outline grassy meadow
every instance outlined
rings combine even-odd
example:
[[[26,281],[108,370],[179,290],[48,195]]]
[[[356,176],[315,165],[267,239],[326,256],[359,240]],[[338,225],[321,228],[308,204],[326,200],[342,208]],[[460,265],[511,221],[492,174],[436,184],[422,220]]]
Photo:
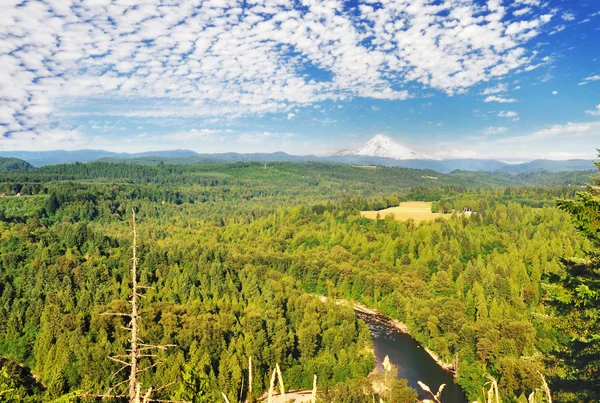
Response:
[[[432,202],[414,201],[404,202],[399,204],[399,206],[376,211],[361,211],[361,216],[371,219],[376,219],[378,214],[381,219],[385,218],[388,214],[393,214],[395,219],[401,221],[412,219],[417,223],[424,221],[429,221],[439,217],[449,216],[452,214],[434,213],[431,212]]]

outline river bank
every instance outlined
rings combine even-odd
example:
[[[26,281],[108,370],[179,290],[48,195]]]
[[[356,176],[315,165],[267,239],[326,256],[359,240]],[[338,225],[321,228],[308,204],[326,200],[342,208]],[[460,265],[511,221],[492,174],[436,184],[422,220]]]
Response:
[[[359,310],[355,311],[356,316],[366,323],[369,329],[377,365],[377,368],[382,369],[387,358],[392,365],[397,368],[397,377],[406,379],[409,386],[416,390],[420,399],[432,398],[418,385],[423,384],[427,385],[433,390],[438,390],[443,383],[445,387],[441,399],[444,403],[468,403],[468,400],[459,385],[455,383],[454,375],[440,366],[424,348],[407,333],[401,331],[388,321],[384,320],[379,316],[364,313]]]
[[[400,332],[411,336],[407,325],[400,321],[389,317],[382,313],[357,302],[351,302],[345,299],[336,299],[336,304],[345,305],[352,305],[354,310],[370,317],[372,321],[378,322],[392,326]],[[456,376],[456,368],[454,364],[445,362],[434,352],[422,344],[418,343],[437,364],[442,369]],[[324,302],[329,298],[325,296],[319,296],[320,300]]]

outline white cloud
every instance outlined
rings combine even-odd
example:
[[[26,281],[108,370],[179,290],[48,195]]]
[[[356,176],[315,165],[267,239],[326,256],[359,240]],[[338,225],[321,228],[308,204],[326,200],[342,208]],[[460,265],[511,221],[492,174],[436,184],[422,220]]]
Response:
[[[483,134],[488,135],[492,135],[501,134],[507,132],[509,129],[505,127],[486,127],[482,132]]]
[[[478,159],[482,158],[481,154],[474,150],[467,149],[463,147],[458,148],[445,148],[435,153],[435,158],[440,159],[468,159],[466,158]]]
[[[485,95],[494,94],[504,92],[506,92],[508,89],[507,85],[503,83],[501,83],[494,87],[490,87],[485,89],[482,94]]]
[[[590,154],[573,151],[564,152],[546,151],[537,151],[535,149],[506,151],[507,150],[493,151],[482,150],[479,148],[469,148],[469,145],[473,142],[469,142],[461,148],[446,148],[438,152],[429,154],[439,159],[469,158],[482,159],[493,159],[502,161],[513,164],[526,162],[538,159],[563,160],[574,159],[590,159],[589,170],[595,169],[591,160],[596,157]]]
[[[600,116],[600,104],[596,105],[595,109],[591,110],[586,110],[585,113],[586,113],[593,116]]]
[[[564,124],[554,124],[528,133],[510,136],[505,135],[494,137],[484,136],[465,136],[464,140],[439,145],[442,149],[439,153],[433,152],[429,154],[440,158],[452,158],[452,150],[459,150],[465,155],[472,155],[478,158],[489,158],[515,162],[536,159],[568,159],[573,158],[590,159],[590,169],[595,168],[591,162],[596,157],[597,140],[600,136],[600,121],[598,122],[575,122]]]
[[[514,118],[518,117],[518,113],[513,111],[500,111],[497,116],[499,117]]]
[[[78,131],[74,130],[47,130],[40,134],[32,131],[20,131],[12,132],[10,136],[0,136],[0,150],[22,150],[25,146],[29,150],[33,151],[56,150],[54,149],[72,150],[85,148],[89,143],[87,138]]]
[[[557,124],[541,130],[536,131],[527,135],[501,138],[495,141],[495,143],[513,144],[537,142],[539,140],[545,140],[559,138],[562,140],[580,136],[595,136],[600,135],[600,122],[592,122],[590,123],[579,123]]]
[[[263,142],[268,139],[270,140],[275,139],[290,139],[296,136],[292,133],[274,133],[265,131],[265,132],[250,133],[246,133],[239,136],[239,139],[241,142],[255,145]]]
[[[552,90],[552,95],[557,95],[558,93],[558,91],[554,90],[553,92]]]
[[[110,104],[125,99],[132,101],[113,109],[112,115],[135,117],[150,116],[184,116],[227,117],[288,111],[295,106],[360,97],[391,100],[408,99],[411,95],[404,87],[412,83],[449,94],[462,93],[470,87],[537,64],[537,55],[523,46],[539,34],[554,12],[543,14],[539,1],[523,0],[516,4],[536,8],[523,19],[513,22],[499,1],[489,1],[485,6],[474,0],[428,3],[408,0],[384,1],[373,8],[367,0],[359,6],[356,13],[347,11],[342,0],[293,2],[285,1],[177,1],[145,0],[141,2],[96,0],[51,0],[47,2],[6,0],[0,3],[0,96],[3,100],[0,124],[5,135],[30,132],[33,139],[47,135],[66,102],[77,105],[82,101],[89,107],[70,112],[93,115],[99,103]],[[306,75],[306,67],[314,66],[327,73],[327,78],[318,80]],[[136,109],[138,99],[151,105]]]
[[[517,100],[512,98],[506,98],[495,96],[487,96],[489,97],[485,98],[484,102],[491,102],[508,103],[512,103],[517,102]]]
[[[288,113],[287,118],[287,120],[290,120],[294,118],[295,116],[295,114],[293,113]]]
[[[541,5],[540,4],[540,0],[515,0],[514,3],[516,5],[537,6]]]
[[[513,15],[517,17],[519,17],[523,15],[528,14],[532,12],[532,10],[530,7],[527,7],[513,11]]]
[[[598,81],[600,81],[600,75],[592,75],[588,77],[587,77],[578,84],[581,85],[585,85],[591,82]]]
[[[573,21],[575,20],[575,16],[574,14],[569,12],[566,12],[562,14],[561,17],[564,21]]]
[[[221,130],[207,129],[190,129],[192,130],[184,131],[173,132],[163,135],[155,135],[150,137],[151,139],[156,140],[160,140],[167,141],[175,143],[185,141],[195,141],[201,139],[205,139],[210,136],[216,134],[221,133]]]

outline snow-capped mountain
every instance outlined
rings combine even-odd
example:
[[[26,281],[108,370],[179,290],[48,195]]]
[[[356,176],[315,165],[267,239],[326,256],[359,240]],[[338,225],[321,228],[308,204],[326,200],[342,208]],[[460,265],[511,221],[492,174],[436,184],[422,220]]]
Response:
[[[432,160],[435,159],[415,151],[395,142],[389,137],[379,134],[374,137],[364,145],[354,150],[347,150],[334,154],[340,156],[354,155],[365,156],[390,158],[400,160]]]

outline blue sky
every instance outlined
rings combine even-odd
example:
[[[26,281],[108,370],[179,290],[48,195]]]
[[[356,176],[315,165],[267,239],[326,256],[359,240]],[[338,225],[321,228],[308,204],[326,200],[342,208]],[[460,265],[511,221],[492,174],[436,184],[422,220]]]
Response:
[[[394,1],[282,0],[191,0],[49,0],[45,1],[3,0],[0,4],[0,134],[0,150],[101,149],[132,152],[184,148],[202,152],[287,152],[293,154],[325,154],[357,146],[382,133],[420,152],[439,158],[493,158],[507,160],[594,158],[600,142],[600,1],[592,0],[398,0]]]

